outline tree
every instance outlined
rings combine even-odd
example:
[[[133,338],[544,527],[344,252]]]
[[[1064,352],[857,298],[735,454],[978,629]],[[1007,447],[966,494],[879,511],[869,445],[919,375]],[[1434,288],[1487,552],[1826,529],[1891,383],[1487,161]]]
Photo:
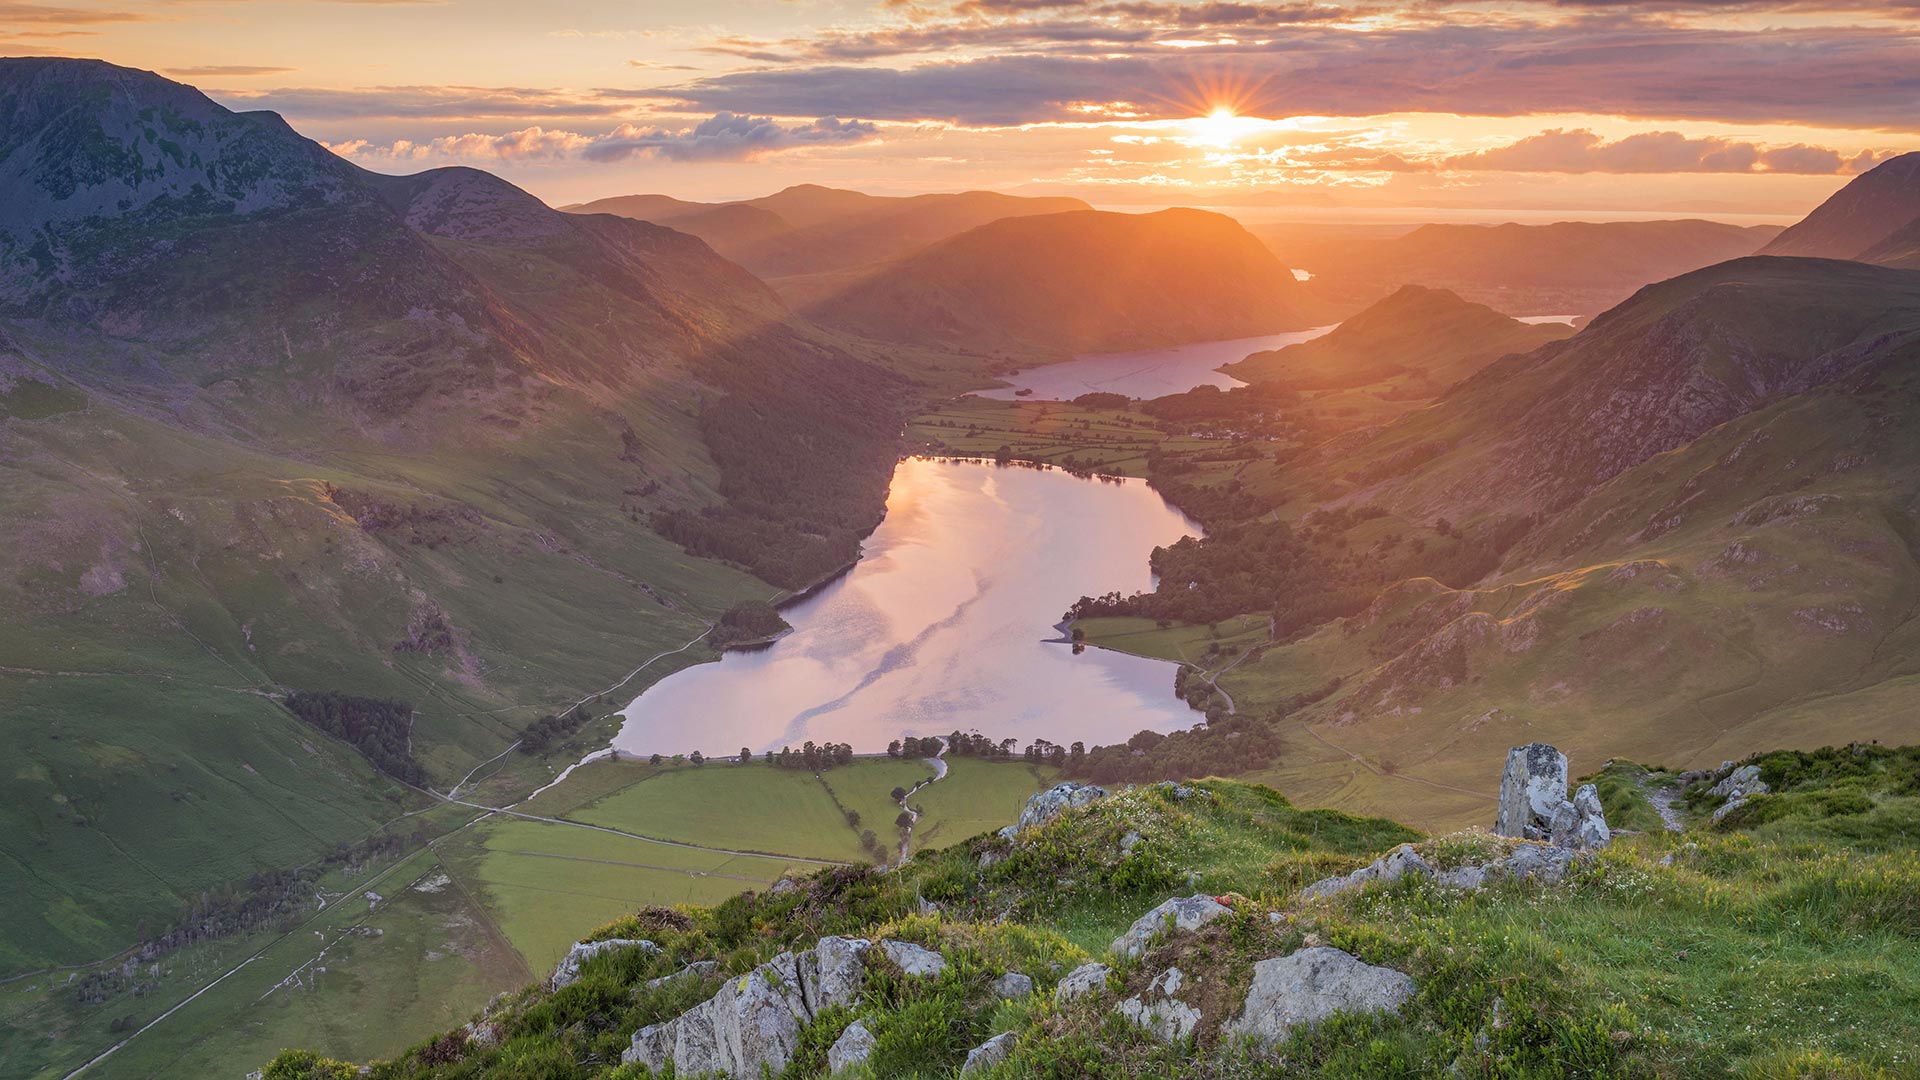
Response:
[[[909,829],[912,825],[914,820],[912,813],[904,810],[895,818],[895,825],[899,828],[903,830]]]
[[[906,797],[908,793],[904,787],[899,786],[895,786],[892,790],[890,794],[891,799],[897,803]]]
[[[663,764],[663,756],[657,752],[650,755],[649,760],[650,765],[657,767]]]
[[[738,760],[740,764],[744,765],[749,763],[752,759],[753,755],[751,749],[743,746],[739,753]]]
[[[900,739],[895,739],[890,742],[887,747],[887,755],[891,758],[897,758],[901,755],[902,745]]]
[[[696,750],[692,752],[689,758],[690,762],[696,767],[704,765],[706,759],[702,753]]]

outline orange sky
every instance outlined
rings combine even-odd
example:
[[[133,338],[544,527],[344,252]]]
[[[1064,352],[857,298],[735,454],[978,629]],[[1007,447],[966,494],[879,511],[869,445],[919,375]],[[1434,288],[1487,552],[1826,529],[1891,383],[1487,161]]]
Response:
[[[1881,156],[1919,147],[1920,0],[1557,0],[1455,3],[1208,0],[560,0],[535,5],[499,0],[56,0],[0,3],[0,52],[95,56],[190,81],[232,108],[269,108],[366,167],[399,172],[461,162],[497,171],[556,203],[645,190],[706,199],[750,196],[802,181],[901,192],[981,187],[1078,195],[1102,205],[1204,204],[1243,207],[1249,217],[1796,216]]]

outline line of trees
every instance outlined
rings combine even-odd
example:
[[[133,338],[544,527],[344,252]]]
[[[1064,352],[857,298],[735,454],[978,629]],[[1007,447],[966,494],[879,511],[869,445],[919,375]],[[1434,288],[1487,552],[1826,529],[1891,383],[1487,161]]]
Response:
[[[817,772],[830,767],[850,764],[855,756],[851,744],[831,742],[820,744],[807,740],[798,752],[790,747],[783,747],[779,752],[766,755],[766,759],[778,767],[800,769]],[[749,759],[750,751],[743,747],[742,761]]]
[[[583,706],[577,705],[565,713],[557,715],[550,714],[542,716],[531,723],[521,733],[519,751],[531,756],[541,754],[551,747],[561,744],[576,733],[594,718]]]

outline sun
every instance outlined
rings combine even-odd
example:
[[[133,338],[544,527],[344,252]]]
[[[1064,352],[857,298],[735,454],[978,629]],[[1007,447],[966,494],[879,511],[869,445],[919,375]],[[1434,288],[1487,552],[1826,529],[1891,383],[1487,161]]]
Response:
[[[1251,121],[1238,115],[1231,106],[1221,105],[1215,107],[1205,115],[1188,121],[1187,125],[1195,141],[1207,145],[1219,148],[1228,147],[1247,132]]]

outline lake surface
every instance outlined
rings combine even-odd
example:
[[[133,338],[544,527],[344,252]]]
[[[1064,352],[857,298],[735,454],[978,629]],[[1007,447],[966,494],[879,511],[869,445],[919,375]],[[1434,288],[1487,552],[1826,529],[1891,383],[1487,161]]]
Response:
[[[678,753],[737,754],[742,745],[759,752],[812,741],[850,742],[858,752],[880,751],[894,737],[976,729],[993,737],[1111,744],[1143,729],[1168,731],[1191,726],[1202,719],[1173,696],[1173,664],[1091,648],[1076,656],[1053,625],[1080,595],[1150,588],[1149,551],[1201,530],[1139,480],[1103,481],[1021,467],[936,460],[908,460],[895,469],[885,520],[864,544],[862,559],[848,574],[783,613],[795,631],[762,651],[729,653],[719,662],[682,670],[649,688],[629,706],[614,745],[622,754]]]
[[[1085,354],[1070,361],[1033,368],[1003,378],[1011,386],[976,392],[978,396],[1004,400],[1015,399],[1019,390],[1031,390],[1027,400],[1067,400],[1085,393],[1098,391],[1120,393],[1135,398],[1151,398],[1183,392],[1205,384],[1227,389],[1245,383],[1214,369],[1260,351],[1284,347],[1324,335],[1334,327],[1326,326],[1307,330],[1133,352]]]

